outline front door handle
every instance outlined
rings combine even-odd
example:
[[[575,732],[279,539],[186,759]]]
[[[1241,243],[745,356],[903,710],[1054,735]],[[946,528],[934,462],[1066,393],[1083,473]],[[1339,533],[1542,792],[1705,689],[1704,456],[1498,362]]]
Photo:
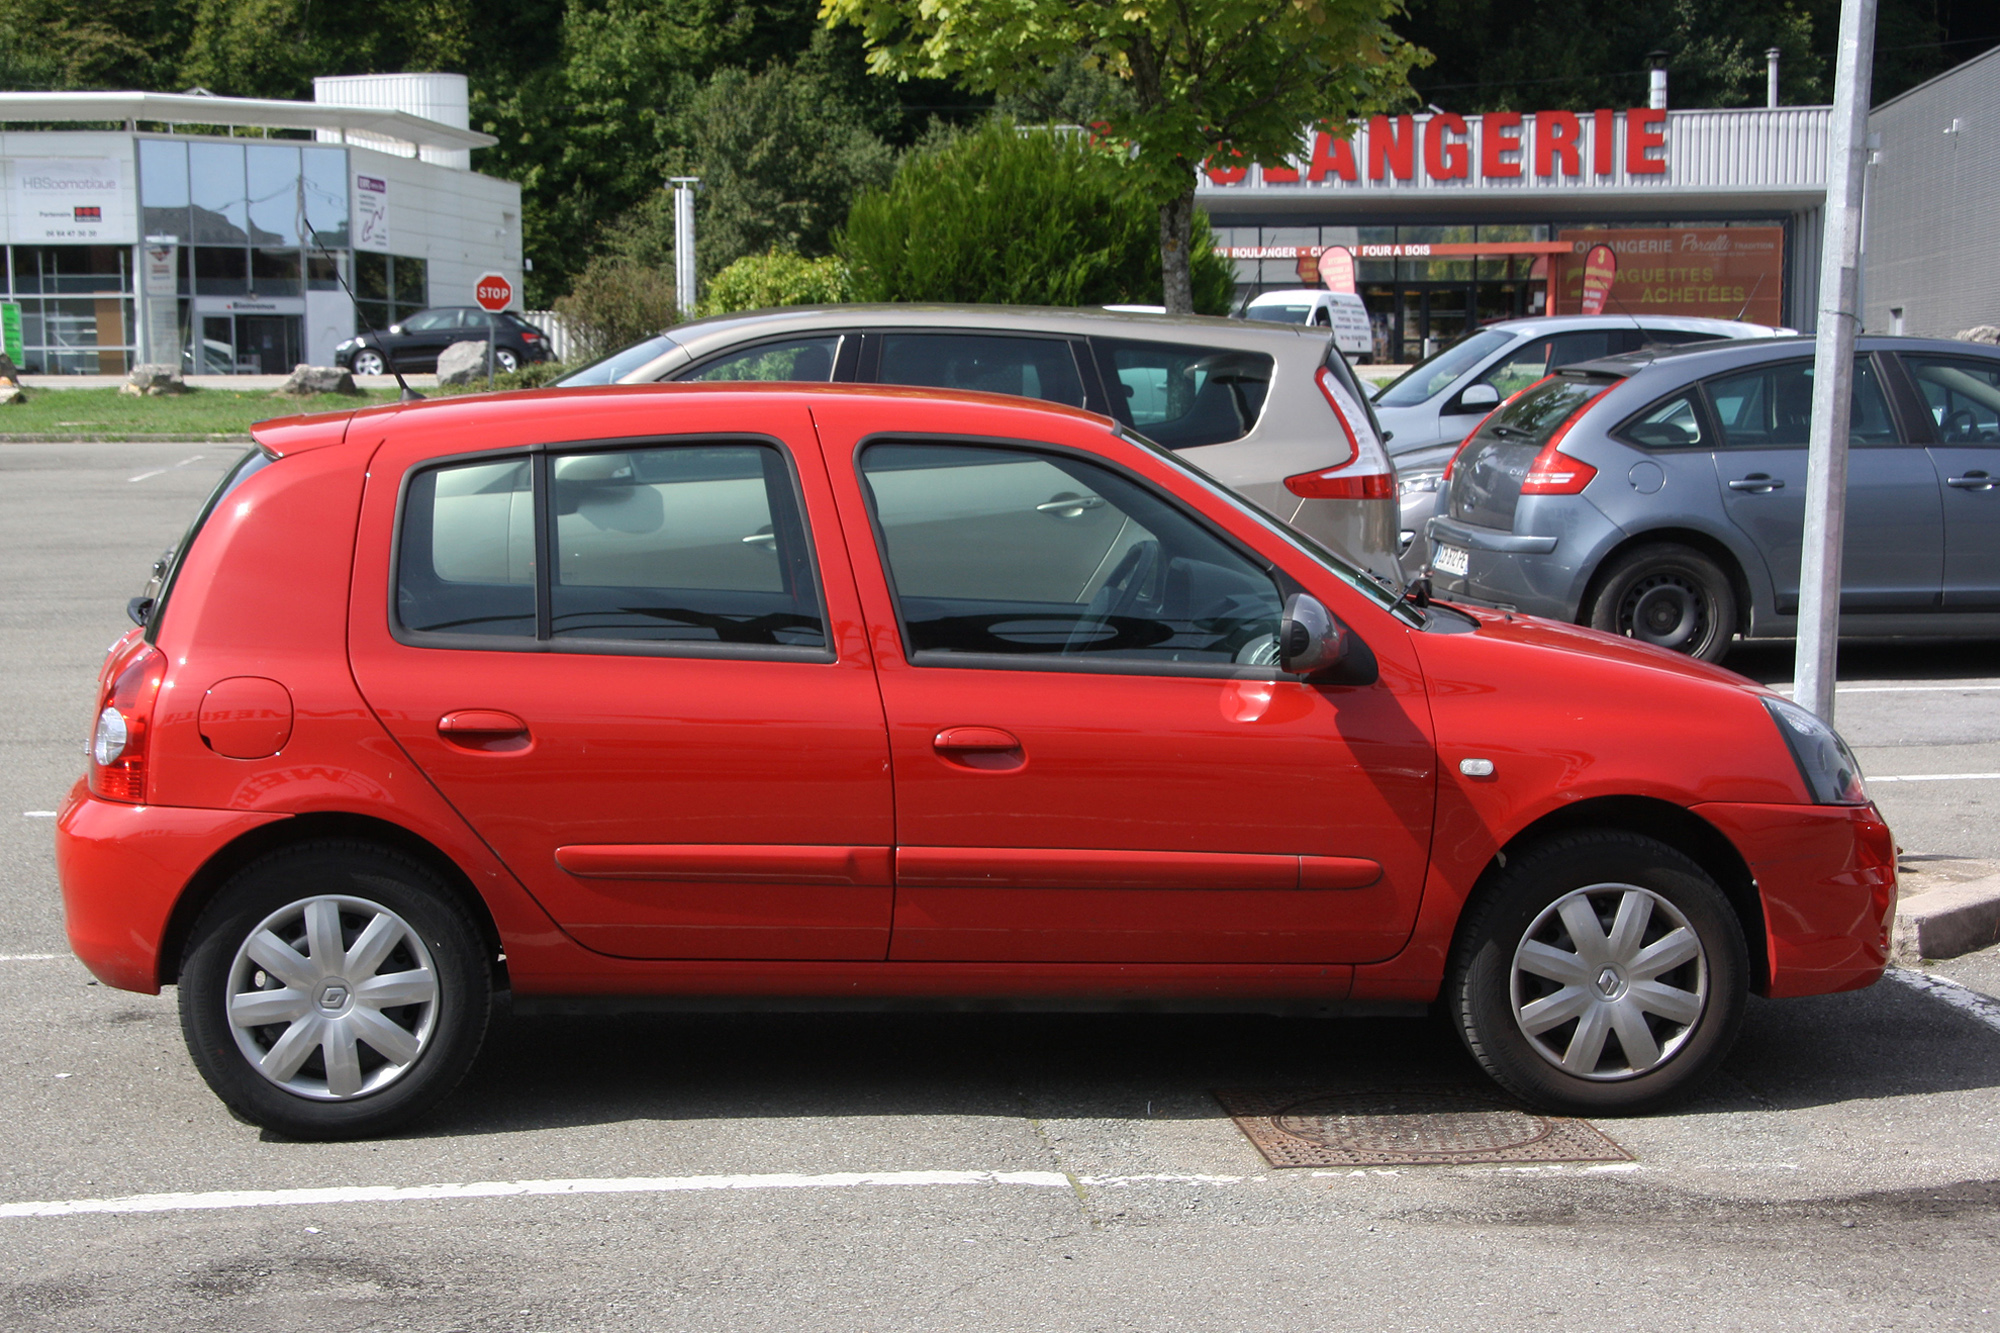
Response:
[[[959,766],[984,771],[1006,771],[1022,767],[1027,760],[1019,739],[1004,730],[982,726],[960,726],[947,728],[937,733],[932,742],[934,750],[946,760]]]
[[[1753,473],[1748,477],[1727,482],[1729,489],[1736,491],[1762,494],[1783,488],[1785,483],[1781,480],[1762,473]]]
[[[1077,496],[1073,495],[1060,495],[1035,506],[1037,512],[1051,514],[1060,518],[1069,519],[1080,517],[1084,512],[1103,507],[1106,502],[1100,497],[1092,495]]]
[[[485,752],[506,753],[526,750],[531,744],[530,729],[526,723],[511,713],[495,710],[472,709],[455,711],[439,718],[437,732],[446,742],[460,748]]]
[[[1996,485],[2000,485],[2000,478],[1995,478],[1982,470],[1974,470],[1963,476],[1947,478],[1947,485],[1958,489],[1983,491],[1993,489]]]

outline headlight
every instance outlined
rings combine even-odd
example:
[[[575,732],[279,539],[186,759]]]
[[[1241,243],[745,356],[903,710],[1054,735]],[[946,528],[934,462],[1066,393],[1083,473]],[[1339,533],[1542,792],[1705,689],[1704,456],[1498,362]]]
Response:
[[[1415,493],[1435,493],[1439,489],[1443,473],[1442,468],[1430,468],[1399,474],[1398,481],[1399,494],[1404,496]]]
[[[1763,701],[1792,754],[1815,804],[1862,805],[1869,801],[1861,771],[1852,751],[1833,729],[1811,712],[1787,700],[1766,697]]]

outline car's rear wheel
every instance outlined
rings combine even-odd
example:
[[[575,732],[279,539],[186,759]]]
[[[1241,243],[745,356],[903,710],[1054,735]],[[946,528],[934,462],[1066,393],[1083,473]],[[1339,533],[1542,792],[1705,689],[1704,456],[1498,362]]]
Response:
[[[202,915],[192,935],[180,976],[182,1026],[189,1050],[207,1083],[232,1110],[253,1123],[297,1139],[340,1139],[386,1133],[430,1109],[459,1083],[482,1043],[491,1007],[491,974],[479,934],[446,887],[424,867],[392,851],[360,843],[322,842],[277,852],[239,871]]]
[[[503,373],[511,373],[519,369],[520,361],[518,355],[510,349],[500,347],[495,349],[494,357],[497,370]]]
[[[388,373],[387,362],[381,353],[372,349],[364,349],[355,353],[352,362],[352,373],[360,375],[382,375]]]
[[[1733,586],[1726,572],[1712,558],[1689,546],[1661,543],[1627,552],[1605,570],[1585,620],[1591,627],[1712,662],[1721,660],[1731,645],[1736,628],[1737,605]]]
[[[1470,908],[1456,949],[1446,997],[1449,1012],[1468,1049],[1497,1082],[1532,1106],[1563,1114],[1613,1114],[1645,1111],[1685,1094],[1709,1075],[1735,1041],[1748,991],[1749,958],[1741,924],[1722,890],[1695,862],[1653,838],[1609,831],[1566,834],[1512,858]]]

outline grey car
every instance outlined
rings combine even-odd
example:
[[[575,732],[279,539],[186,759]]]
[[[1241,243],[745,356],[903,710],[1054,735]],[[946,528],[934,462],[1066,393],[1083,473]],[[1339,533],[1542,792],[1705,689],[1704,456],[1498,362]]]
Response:
[[[1102,413],[1162,444],[1360,568],[1399,588],[1394,474],[1363,388],[1324,328],[1280,326],[1214,318],[1159,316],[1098,310],[900,305],[801,307],[719,316],[685,323],[563,378],[561,385],[671,381],[783,380],[876,383],[991,391],[1040,398]]]
[[[1552,316],[1495,321],[1447,346],[1378,390],[1373,403],[1398,474],[1400,498],[1399,544],[1407,573],[1416,573],[1426,554],[1418,537],[1431,514],[1443,466],[1474,426],[1505,398],[1567,364],[1653,347],[1667,347],[1702,341],[1773,336],[1791,331],[1723,319],[1648,315]]]
[[[1427,530],[1433,591],[1440,598],[1573,621],[1709,660],[1721,659],[1735,637],[1786,637],[1796,631],[1814,348],[1807,338],[1708,343],[1607,358],[1569,367],[1491,415],[1453,459]],[[1956,341],[1866,336],[1859,339],[1853,392],[1840,629],[1852,636],[2000,632],[2000,349]]]

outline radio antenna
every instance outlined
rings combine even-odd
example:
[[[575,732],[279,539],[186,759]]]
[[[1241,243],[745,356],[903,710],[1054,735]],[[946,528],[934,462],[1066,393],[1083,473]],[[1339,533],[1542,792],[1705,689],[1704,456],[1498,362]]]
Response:
[[[1760,272],[1749,296],[1735,318],[1737,322],[1742,322],[1761,287],[1762,282],[1767,274]]]

